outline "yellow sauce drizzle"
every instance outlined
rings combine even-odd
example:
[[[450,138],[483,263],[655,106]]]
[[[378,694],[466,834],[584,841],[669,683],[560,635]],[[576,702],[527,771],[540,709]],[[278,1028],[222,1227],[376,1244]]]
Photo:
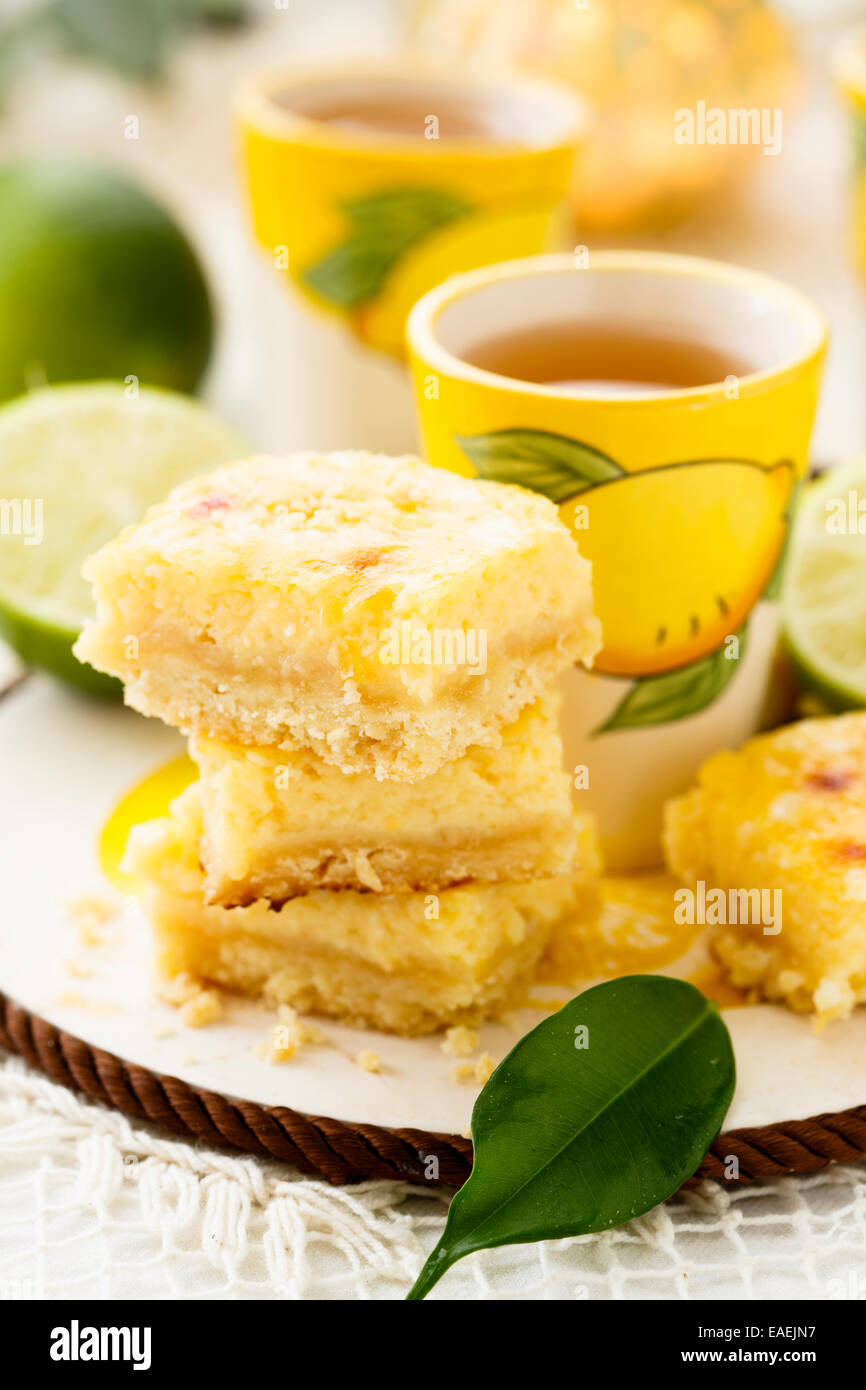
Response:
[[[717,1003],[720,1008],[726,1009],[743,1006],[751,1002],[746,991],[738,988],[730,983],[726,977],[722,967],[715,961],[711,961],[685,978],[708,998]]]
[[[611,978],[636,972],[663,968],[685,955],[700,934],[700,929],[674,922],[674,893],[678,885],[673,878],[662,872],[605,876],[595,887],[588,890],[581,910],[565,922],[557,935],[540,977],[546,983],[571,986],[577,981],[604,977]]]
[[[561,926],[539,973],[537,983],[573,992],[592,981],[660,970],[679,962],[702,937],[706,929],[674,921],[676,879],[661,871],[604,876],[594,888],[588,888],[583,908]],[[710,962],[688,977],[704,993],[726,1008],[745,1001],[745,995],[726,984],[720,969]],[[540,1007],[552,1007],[539,1000],[529,1000]]]
[[[108,818],[100,834],[98,845],[99,863],[108,880],[124,894],[135,893],[137,886],[136,879],[120,868],[130,830],[135,824],[165,815],[171,802],[197,775],[195,764],[184,754],[159,768],[129,790],[121,799]]]

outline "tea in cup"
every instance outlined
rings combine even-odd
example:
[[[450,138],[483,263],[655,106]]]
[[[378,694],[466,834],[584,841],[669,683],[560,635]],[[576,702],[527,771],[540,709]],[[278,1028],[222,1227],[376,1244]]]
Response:
[[[804,475],[826,344],[825,321],[804,296],[767,276],[725,264],[683,256],[610,250],[576,261],[572,256],[535,257],[457,276],[426,295],[409,314],[408,337],[424,453],[435,465],[529,487],[551,498],[593,568],[594,606],[601,621],[603,645],[591,672],[575,668],[564,682],[564,734],[578,800],[598,814],[607,863],[614,868],[639,868],[659,862],[661,813],[664,800],[686,789],[700,763],[716,749],[738,745],[757,730],[765,717],[777,637],[777,605],[772,601],[797,481]]]

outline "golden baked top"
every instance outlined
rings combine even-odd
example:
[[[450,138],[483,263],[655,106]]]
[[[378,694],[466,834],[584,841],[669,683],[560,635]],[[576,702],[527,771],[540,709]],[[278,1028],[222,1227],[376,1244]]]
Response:
[[[140,564],[151,556],[178,566],[193,564],[203,577],[240,578],[313,591],[338,590],[349,603],[381,591],[394,606],[435,593],[437,586],[480,559],[518,552],[541,533],[557,538],[563,533],[555,506],[543,496],[513,486],[461,477],[410,458],[343,452],[331,454],[300,453],[287,458],[258,456],[227,466],[174,488],[166,500],[150,509],[142,522],[128,527],[85,565],[85,578],[97,579],[108,555],[119,550]]]
[[[802,886],[807,880],[829,897],[841,893],[866,901],[866,712],[801,721],[752,739],[739,752],[722,752],[709,759],[699,772],[697,789],[668,806],[666,842],[675,871],[684,877],[718,876],[720,863],[741,869],[747,858],[757,882],[763,871],[768,882],[789,875]]]

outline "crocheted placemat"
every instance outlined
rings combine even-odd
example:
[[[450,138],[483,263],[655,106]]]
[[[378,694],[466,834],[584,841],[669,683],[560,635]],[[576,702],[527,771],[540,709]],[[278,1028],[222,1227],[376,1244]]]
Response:
[[[468,1178],[472,1161],[472,1141],[459,1135],[347,1122],[227,1096],[127,1061],[59,1028],[0,993],[0,1044],[63,1085],[87,1094],[133,1117],[155,1122],[182,1136],[291,1163],[303,1172],[320,1175],[336,1185],[368,1177],[459,1187]],[[706,1177],[741,1183],[790,1172],[812,1172],[834,1162],[850,1161],[866,1155],[866,1110],[866,1106],[760,1127],[735,1129],[718,1135],[690,1183]]]

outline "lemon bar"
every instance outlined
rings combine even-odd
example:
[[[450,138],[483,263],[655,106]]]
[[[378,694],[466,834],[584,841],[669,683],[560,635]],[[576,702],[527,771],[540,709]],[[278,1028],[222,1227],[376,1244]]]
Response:
[[[572,808],[569,774],[563,769],[557,698],[550,695],[528,707],[504,731],[499,749],[475,747],[419,783],[378,781],[369,774],[343,774],[311,752],[253,748],[199,736],[191,741],[191,753],[199,768],[203,817],[202,853],[207,901],[232,906],[266,898],[274,904],[317,888],[366,890],[381,893],[435,890],[468,881],[487,882],[551,877],[577,869],[579,830],[587,838],[586,818],[578,819]]]
[[[451,1024],[481,1021],[519,1003],[558,920],[573,908],[584,888],[577,878],[567,876],[532,883],[449,888],[438,894],[413,893],[393,895],[318,890],[271,909],[265,901],[231,909],[205,903],[198,850],[201,827],[200,790],[196,782],[174,801],[170,816],[134,828],[124,865],[143,882],[143,904],[156,933],[159,968],[170,977],[182,972],[225,988],[388,1031],[417,1035]]]
[[[592,613],[591,572],[550,500],[517,487],[462,477],[411,459],[345,452],[248,459],[187,483],[88,560],[84,572],[93,585],[98,612],[75,646],[78,658],[123,679],[128,703],[184,730],[260,746],[305,746],[341,770],[406,780],[427,776],[474,744],[496,746],[502,729],[547,688],[556,674],[574,661],[590,662],[600,643],[600,625]]]
[[[785,1000],[793,1009],[816,1012],[819,1023],[848,1014],[855,1003],[866,1000],[866,713],[802,721],[754,739],[739,751],[716,754],[700,770],[697,788],[666,807],[665,846],[670,868],[685,884],[696,887],[706,920],[714,926],[713,947],[735,986],[753,989],[761,998]]]

